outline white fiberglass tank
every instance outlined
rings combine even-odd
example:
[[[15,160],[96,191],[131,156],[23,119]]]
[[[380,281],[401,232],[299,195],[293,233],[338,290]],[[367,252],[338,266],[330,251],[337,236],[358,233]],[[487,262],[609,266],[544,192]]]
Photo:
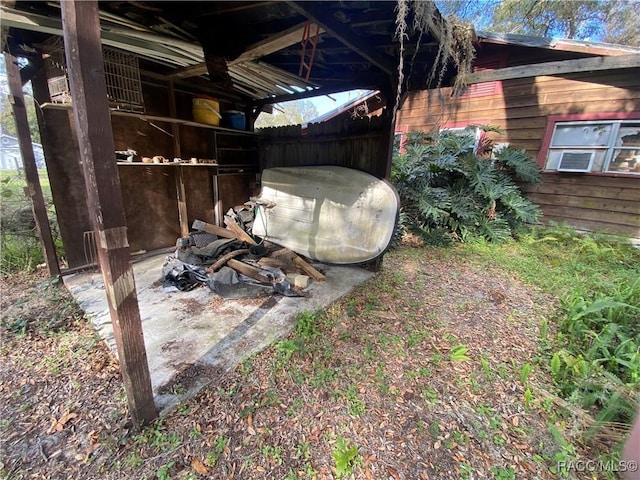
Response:
[[[340,264],[363,263],[374,259],[385,252],[392,240],[398,215],[399,199],[395,189],[386,181],[357,170],[336,166],[315,166],[311,167],[285,167],[265,169],[262,174],[262,189],[259,199],[260,203],[253,226],[253,234],[290,249],[297,253],[322,262]]]

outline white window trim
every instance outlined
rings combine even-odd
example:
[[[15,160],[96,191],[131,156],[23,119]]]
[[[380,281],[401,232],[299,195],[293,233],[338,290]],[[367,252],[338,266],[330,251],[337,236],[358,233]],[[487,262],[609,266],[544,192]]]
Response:
[[[444,127],[439,129],[440,134],[445,131],[458,132],[464,132],[466,131],[470,133],[472,129],[474,130],[475,140],[473,150],[474,152],[477,151],[482,135],[482,131],[479,127],[475,126],[465,126],[461,127]]]
[[[615,145],[621,126],[625,124],[639,124],[640,120],[631,120],[600,120],[578,121],[558,121],[553,124],[553,133],[549,145],[545,162],[545,170],[552,171],[559,171],[561,170],[547,168],[546,165],[548,164],[551,153],[555,151],[569,151],[573,150],[592,151],[605,151],[605,155],[601,171],[595,171],[591,170],[591,173],[623,173],[610,170],[611,161],[616,150],[639,150],[640,147],[634,146],[627,147]],[[599,146],[589,145],[571,145],[555,146],[553,145],[558,127],[576,126],[601,125],[607,124],[612,126],[608,141],[606,145]],[[623,172],[626,174],[637,174],[637,172]]]

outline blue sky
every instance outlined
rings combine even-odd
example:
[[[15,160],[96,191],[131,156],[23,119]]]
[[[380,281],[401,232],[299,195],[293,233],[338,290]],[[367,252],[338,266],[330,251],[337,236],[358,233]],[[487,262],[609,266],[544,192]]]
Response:
[[[364,90],[356,90],[348,92],[343,92],[330,95],[331,99],[327,96],[315,97],[309,99],[316,107],[318,111],[318,115],[321,115],[342,105],[364,92]]]

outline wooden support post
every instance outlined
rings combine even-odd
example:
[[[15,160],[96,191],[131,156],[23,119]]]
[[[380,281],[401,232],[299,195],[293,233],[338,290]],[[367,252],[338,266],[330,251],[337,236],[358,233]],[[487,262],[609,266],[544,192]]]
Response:
[[[113,135],[108,104],[101,44],[97,1],[61,1],[65,50],[69,73],[75,123],[83,166],[89,204],[89,212],[94,228],[99,263],[102,273],[117,347],[120,366],[131,416],[135,426],[151,422],[157,415],[152,389],[130,254],[120,183],[114,153]]]
[[[174,157],[181,157],[180,131],[178,123],[172,122],[171,125],[173,138],[174,152]],[[168,82],[169,110],[171,118],[177,118],[176,104],[174,83],[171,79]]]
[[[184,183],[184,172],[182,167],[178,167],[176,177],[176,186],[181,237],[186,237],[189,233],[189,226],[188,213],[186,199],[186,191]],[[173,138],[173,151],[174,157],[181,158],[180,129],[178,123],[172,122],[171,126]],[[177,118],[174,81],[169,79],[168,84],[169,110],[171,118]]]
[[[21,155],[26,177],[28,194],[30,198],[37,229],[44,254],[49,276],[54,277],[60,275],[60,270],[50,227],[34,154],[24,97],[22,90],[22,82],[17,59],[8,53],[4,55],[13,111]]]
[[[180,224],[181,236],[184,237],[188,236],[189,232],[189,226],[188,213],[186,199],[186,191],[184,181],[184,171],[182,166],[178,166],[175,178],[177,195],[179,219]]]

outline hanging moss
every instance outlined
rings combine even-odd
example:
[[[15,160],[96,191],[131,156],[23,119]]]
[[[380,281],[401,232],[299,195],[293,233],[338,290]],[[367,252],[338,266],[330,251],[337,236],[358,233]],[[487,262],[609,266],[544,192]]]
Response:
[[[450,67],[456,68],[456,74],[453,86],[454,95],[458,94],[466,89],[468,76],[472,70],[472,66],[475,55],[475,49],[473,45],[475,34],[472,25],[464,22],[454,16],[442,17],[434,2],[421,0],[397,0],[396,29],[396,36],[400,44],[400,50],[398,70],[398,86],[395,110],[397,110],[404,87],[404,54],[407,40],[411,31],[412,37],[417,37],[413,58],[414,60],[424,36],[432,36],[438,41],[438,49],[425,83],[425,88],[440,88]],[[411,25],[406,24],[412,12],[413,21]]]

